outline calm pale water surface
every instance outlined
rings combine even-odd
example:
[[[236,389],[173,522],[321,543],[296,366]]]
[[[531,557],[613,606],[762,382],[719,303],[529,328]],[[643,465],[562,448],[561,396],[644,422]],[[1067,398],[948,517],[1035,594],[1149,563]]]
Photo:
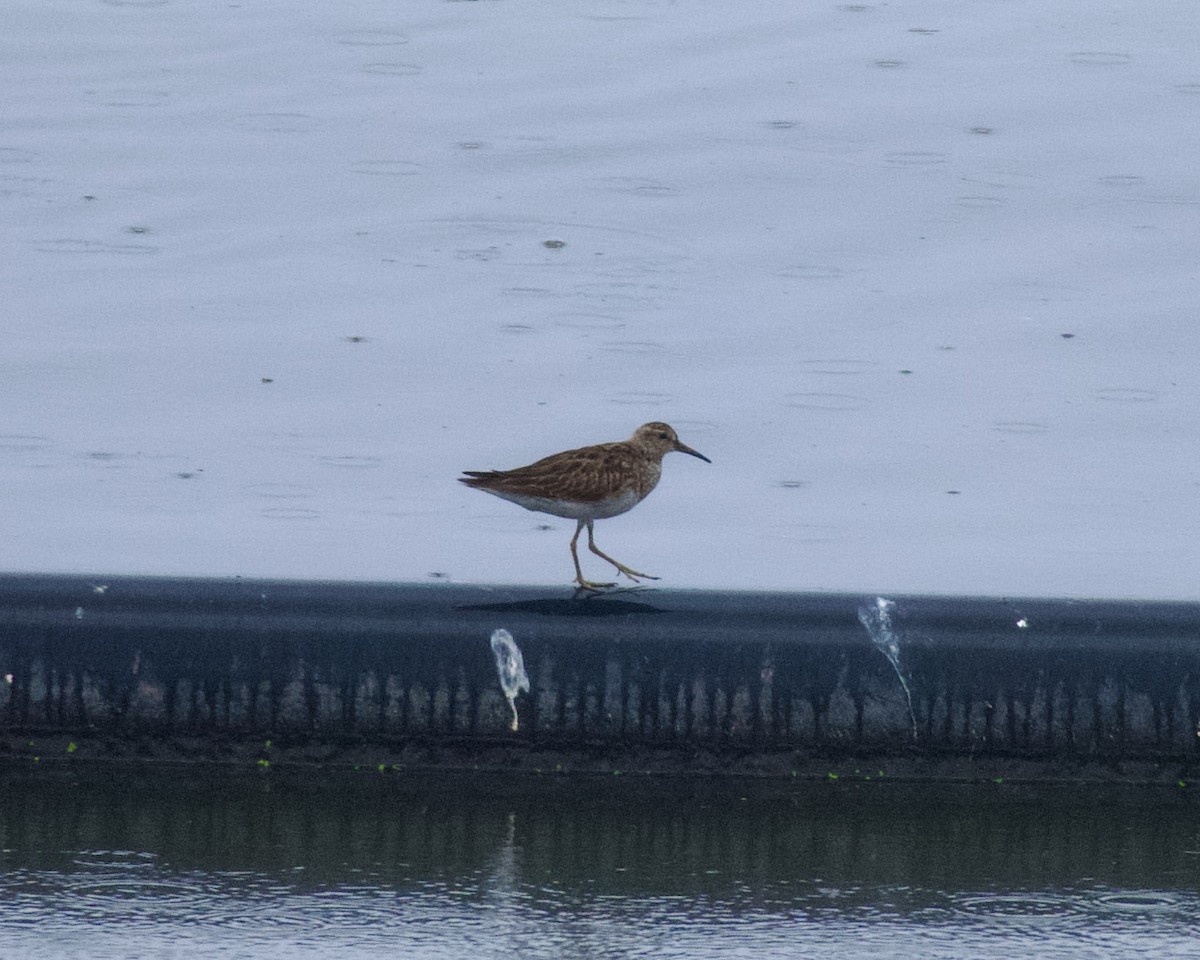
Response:
[[[1194,957],[1200,925],[1200,822],[1185,792],[1178,796],[994,789],[916,791],[895,786],[823,784],[781,793],[675,781],[652,785],[480,779],[416,783],[403,773],[322,775],[318,784],[269,775],[230,782],[228,773],[112,770],[84,775],[8,768],[0,782],[0,958],[265,957],[701,957]]]
[[[0,361],[0,484],[7,504],[0,568],[58,572],[229,575],[348,580],[570,583],[572,524],[471,492],[454,481],[461,468],[508,468],[571,447],[622,438],[642,422],[665,419],[714,464],[668,457],[662,483],[645,505],[599,526],[601,548],[676,587],[1194,599],[1200,559],[1195,412],[1200,407],[1197,240],[1200,205],[1200,22],[1194,0],[1096,4],[1093,0],[679,2],[675,0],[428,2],[385,0],[3,0],[0,88],[8,91],[0,137],[0,271],[5,349]]]

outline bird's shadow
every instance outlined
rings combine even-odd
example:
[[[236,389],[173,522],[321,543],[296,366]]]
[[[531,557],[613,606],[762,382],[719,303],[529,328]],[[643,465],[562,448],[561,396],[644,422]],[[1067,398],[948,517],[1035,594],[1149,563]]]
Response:
[[[630,587],[596,593],[579,589],[572,598],[535,598],[497,603],[464,605],[455,608],[460,611],[502,613],[524,613],[538,615],[592,617],[662,614],[670,611],[655,605],[623,598],[650,592],[652,588]]]

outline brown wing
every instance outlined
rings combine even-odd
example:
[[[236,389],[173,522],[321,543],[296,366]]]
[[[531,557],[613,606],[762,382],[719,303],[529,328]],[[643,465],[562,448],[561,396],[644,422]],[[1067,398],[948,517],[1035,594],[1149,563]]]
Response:
[[[549,456],[529,465],[506,471],[464,471],[467,475],[459,480],[469,486],[537,497],[551,497],[575,502],[592,503],[616,496],[635,487],[643,497],[653,486],[653,482],[643,490],[636,458],[625,443],[610,443],[571,450]]]

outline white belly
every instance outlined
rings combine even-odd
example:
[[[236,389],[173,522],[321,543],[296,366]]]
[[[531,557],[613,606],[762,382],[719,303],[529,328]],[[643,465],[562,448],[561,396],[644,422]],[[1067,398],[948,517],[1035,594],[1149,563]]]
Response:
[[[628,491],[617,497],[601,501],[588,503],[554,500],[547,498],[487,490],[486,492],[518,504],[529,510],[577,520],[594,520],[612,517],[628,511],[642,499],[633,491]]]

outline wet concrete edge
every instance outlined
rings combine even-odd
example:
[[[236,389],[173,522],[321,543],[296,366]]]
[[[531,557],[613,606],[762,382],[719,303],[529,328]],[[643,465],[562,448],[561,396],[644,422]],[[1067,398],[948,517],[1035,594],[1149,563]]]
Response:
[[[373,769],[379,772],[488,770],[551,776],[719,776],[800,781],[1156,783],[1183,789],[1200,776],[1200,604],[1120,600],[1076,600],[630,590],[583,598],[561,588],[443,584],[381,584],[0,574],[0,757],[16,762],[223,763],[236,767]],[[528,680],[528,690],[511,684],[518,665]],[[509,668],[509,703],[497,665]],[[492,643],[505,630],[512,645]]]

